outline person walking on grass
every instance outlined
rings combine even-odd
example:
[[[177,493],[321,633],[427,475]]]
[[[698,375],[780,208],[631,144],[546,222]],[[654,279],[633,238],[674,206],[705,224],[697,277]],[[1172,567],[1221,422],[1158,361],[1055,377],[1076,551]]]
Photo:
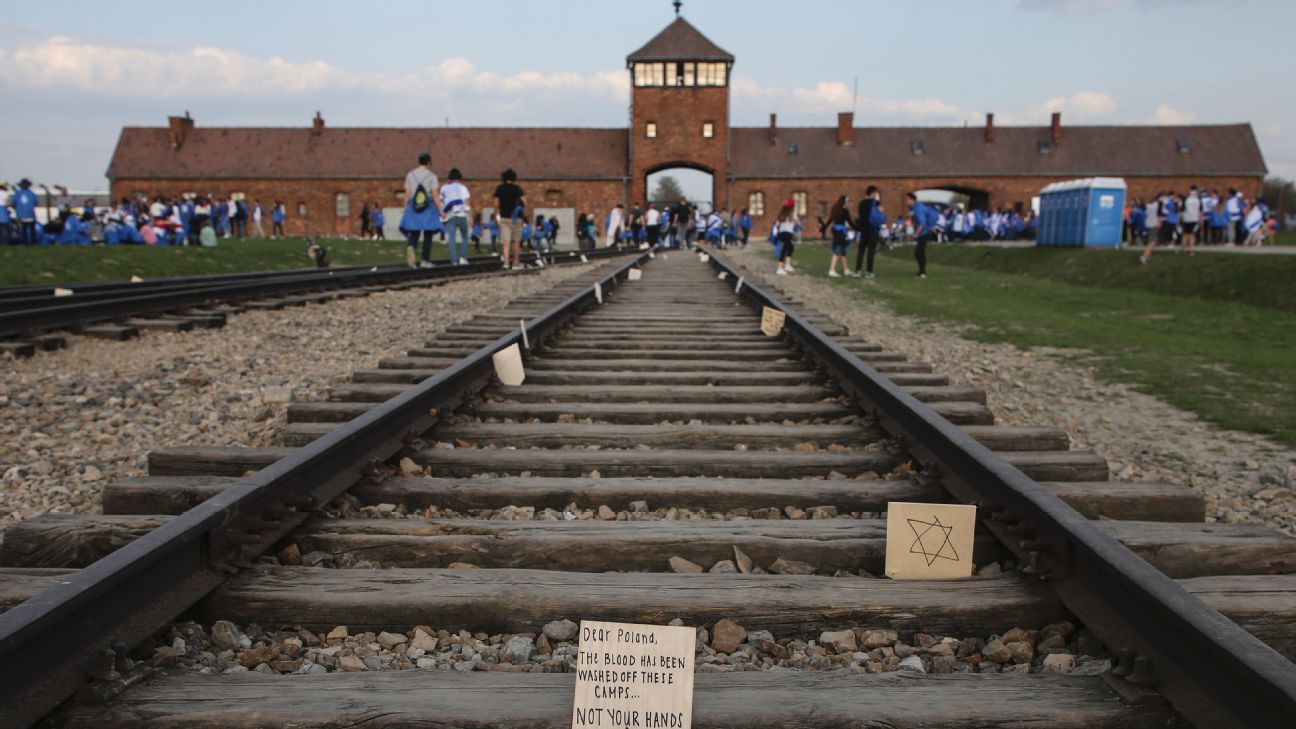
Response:
[[[858,209],[859,217],[857,223],[859,234],[854,271],[847,269],[847,275],[857,277],[862,275],[868,279],[874,279],[874,263],[880,235],[880,230],[887,220],[880,202],[880,192],[876,186],[870,185],[867,189],[864,199],[859,203]]]
[[[831,258],[828,276],[833,278],[842,277],[836,270],[839,260],[844,273],[850,274],[848,254],[854,232],[848,207],[848,196],[842,195],[834,204],[829,213],[828,219],[831,235]]]
[[[926,279],[926,247],[936,235],[935,229],[939,216],[935,209],[918,199],[915,192],[909,192],[907,195],[911,208],[916,243],[914,256],[918,266],[917,278]]]
[[[1192,255],[1201,230],[1203,217],[1203,202],[1199,194],[1198,188],[1195,184],[1190,186],[1189,193],[1183,202],[1183,208],[1181,217],[1182,235],[1182,247],[1185,252]]]
[[[259,200],[254,200],[251,212],[254,238],[264,238],[266,237],[263,225],[264,212]],[[190,217],[192,217],[194,206],[192,202],[188,202],[188,206]],[[188,229],[188,224],[185,229]]]
[[[792,262],[795,246],[795,239],[797,231],[800,226],[800,221],[795,211],[795,202],[789,198],[784,204],[777,215],[773,230],[778,248],[778,267],[776,271],[776,275],[787,275],[795,272]]]
[[[285,237],[284,228],[284,222],[286,218],[286,210],[283,201],[276,201],[275,205],[272,211],[272,229],[271,238],[273,239]]]
[[[1158,195],[1157,208],[1157,215],[1159,223],[1155,240],[1149,242],[1140,258],[1140,263],[1144,265],[1149,263],[1152,252],[1157,245],[1169,245],[1173,243],[1178,231],[1179,221],[1179,209],[1177,201],[1172,193],[1163,192]]]
[[[382,209],[377,202],[374,202],[368,212],[371,229],[375,240],[383,240],[385,237],[385,216]]]

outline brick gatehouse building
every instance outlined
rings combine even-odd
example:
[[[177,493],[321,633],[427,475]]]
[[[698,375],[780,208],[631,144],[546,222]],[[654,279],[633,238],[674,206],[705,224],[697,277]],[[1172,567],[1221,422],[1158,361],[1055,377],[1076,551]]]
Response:
[[[630,128],[331,128],[319,115],[305,128],[201,127],[189,116],[170,118],[168,127],[124,127],[107,173],[113,196],[241,193],[266,205],[280,199],[287,206],[289,234],[355,234],[360,204],[374,200],[389,210],[388,223],[396,223],[403,203],[402,180],[420,152],[430,151],[438,174],[460,168],[480,210],[489,200],[501,170],[512,166],[518,173],[533,212],[559,215],[569,234],[572,211],[594,212],[599,221],[615,203],[643,204],[649,175],[665,169],[685,167],[711,174],[716,207],[751,209],[759,232],[783,200],[792,198],[812,217],[843,193],[858,199],[868,184],[878,184],[889,214],[897,214],[907,190],[942,189],[968,195],[976,207],[1027,207],[1045,184],[1084,176],[1125,177],[1132,196],[1147,196],[1163,189],[1185,190],[1192,183],[1214,188],[1237,187],[1249,196],[1258,193],[1267,170],[1250,124],[1165,126],[1064,126],[1058,113],[1048,127],[996,127],[991,114],[983,127],[854,127],[852,113],[839,113],[836,126],[781,128],[772,113],[768,127],[730,127],[730,80],[734,58],[679,16],[667,28],[627,58],[631,88]]]

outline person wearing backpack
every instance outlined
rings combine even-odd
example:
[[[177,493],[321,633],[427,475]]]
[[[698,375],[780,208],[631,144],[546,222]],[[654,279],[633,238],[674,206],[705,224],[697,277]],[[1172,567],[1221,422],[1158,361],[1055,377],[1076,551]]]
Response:
[[[438,199],[439,181],[437,175],[430,169],[431,155],[425,152],[419,155],[417,166],[406,175],[404,186],[406,205],[399,228],[406,233],[408,243],[406,260],[409,267],[432,267],[431,252],[434,234],[444,230],[441,205]],[[420,237],[422,238],[422,253],[416,263],[416,255]]]
[[[874,262],[879,240],[879,230],[887,221],[880,203],[880,192],[876,186],[870,185],[866,190],[866,194],[859,204],[858,209],[859,214],[858,223],[860,238],[856,253],[855,270],[847,269],[846,275],[860,278],[862,271],[864,278],[874,279]]]

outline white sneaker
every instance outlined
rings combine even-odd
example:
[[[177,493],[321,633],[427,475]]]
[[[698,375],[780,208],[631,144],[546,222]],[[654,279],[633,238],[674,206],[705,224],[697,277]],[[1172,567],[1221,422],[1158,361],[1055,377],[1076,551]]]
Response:
[[[861,275],[859,273],[848,268],[845,270],[844,275],[847,277],[852,277],[857,278]]]
[[[869,280],[875,279],[876,277],[874,273],[870,272],[869,272],[865,274],[865,278]]]
[[[786,265],[786,269],[788,273],[795,273],[795,268],[790,263]]]
[[[418,264],[418,268],[429,268],[433,267],[432,261],[422,260]]]
[[[834,270],[830,270],[828,273],[828,277],[833,278],[840,278],[842,275],[838,273]]]
[[[469,265],[469,261],[465,258],[461,257],[459,260],[459,264],[462,265]]]
[[[776,272],[777,275],[787,275],[788,271],[783,268],[779,268]]]

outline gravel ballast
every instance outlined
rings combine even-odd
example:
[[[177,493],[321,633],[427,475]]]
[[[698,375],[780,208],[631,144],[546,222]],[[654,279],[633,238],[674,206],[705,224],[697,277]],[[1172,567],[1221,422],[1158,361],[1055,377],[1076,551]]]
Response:
[[[102,486],[111,480],[145,474],[147,451],[160,446],[271,446],[290,400],[323,399],[325,388],[341,376],[418,345],[443,328],[590,271],[593,264],[549,268],[536,274],[486,278],[273,311],[249,311],[229,317],[226,328],[174,334],[151,332],[134,341],[116,342],[69,335],[69,349],[24,359],[0,358],[0,413],[0,525],[48,512],[87,513],[98,511]]]

